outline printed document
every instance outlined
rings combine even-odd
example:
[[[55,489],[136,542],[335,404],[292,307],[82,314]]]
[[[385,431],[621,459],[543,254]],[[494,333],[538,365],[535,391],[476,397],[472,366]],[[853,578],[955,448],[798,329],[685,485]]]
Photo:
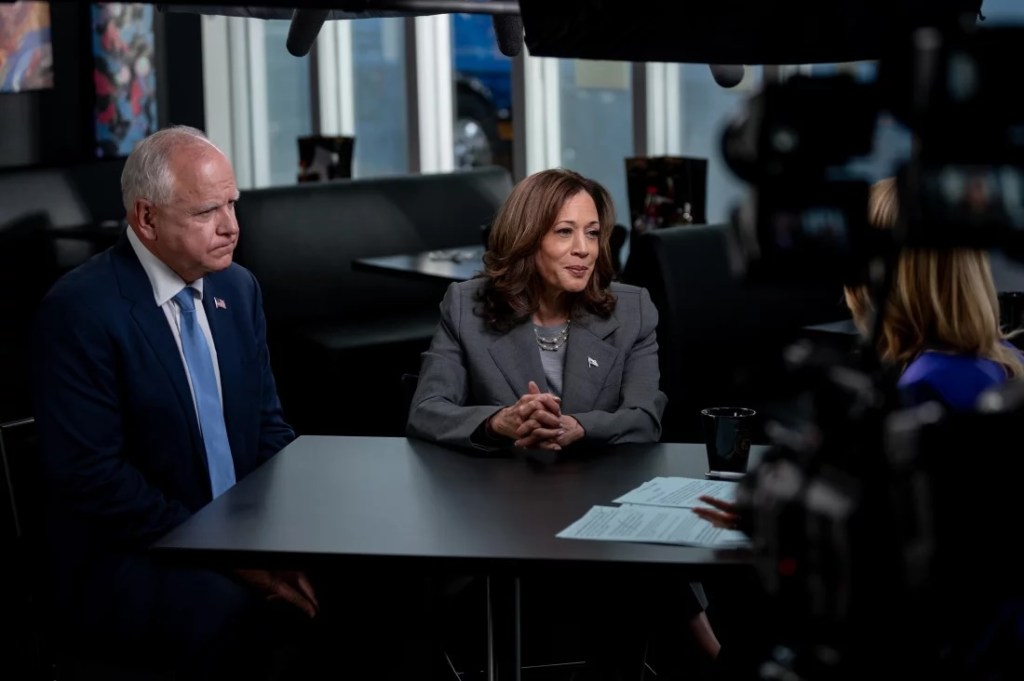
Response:
[[[742,532],[718,528],[694,514],[691,509],[627,504],[617,507],[595,506],[581,518],[557,534],[560,538],[659,543],[713,548],[740,548],[749,546],[749,539]]]
[[[639,487],[614,500],[614,503],[646,505],[685,508],[704,507],[708,505],[699,500],[699,496],[710,496],[729,502],[735,502],[738,486],[737,482],[679,477],[657,477],[643,484]]]

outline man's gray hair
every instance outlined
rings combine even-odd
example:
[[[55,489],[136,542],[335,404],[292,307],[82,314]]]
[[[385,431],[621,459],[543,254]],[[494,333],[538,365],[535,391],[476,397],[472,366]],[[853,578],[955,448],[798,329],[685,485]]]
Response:
[[[159,205],[165,204],[171,200],[173,190],[169,159],[173,150],[182,146],[194,144],[208,145],[217,149],[201,130],[183,125],[166,128],[153,133],[138,144],[126,161],[121,178],[121,185],[123,202],[126,212],[130,216],[138,199],[145,199]]]

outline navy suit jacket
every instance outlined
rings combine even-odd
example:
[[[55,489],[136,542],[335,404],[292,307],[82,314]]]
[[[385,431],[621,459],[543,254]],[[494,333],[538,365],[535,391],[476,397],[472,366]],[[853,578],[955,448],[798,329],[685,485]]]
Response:
[[[33,400],[39,443],[49,494],[48,537],[58,596],[75,600],[104,579],[124,579],[111,574],[119,556],[138,555],[152,542],[212,499],[204,449],[183,362],[163,310],[156,305],[151,283],[125,235],[118,243],[61,278],[41,303],[33,331]],[[295,438],[284,418],[270,367],[260,289],[252,273],[234,263],[226,270],[204,276],[203,303],[217,351],[226,425],[238,481]],[[222,308],[214,304],[215,297],[225,302]]]

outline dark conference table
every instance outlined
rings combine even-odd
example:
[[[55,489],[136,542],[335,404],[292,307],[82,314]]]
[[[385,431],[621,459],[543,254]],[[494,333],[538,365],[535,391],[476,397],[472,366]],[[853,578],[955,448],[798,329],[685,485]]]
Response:
[[[595,505],[610,505],[613,499],[656,476],[702,477],[707,465],[703,444],[626,445],[545,465],[523,455],[479,457],[411,439],[333,436],[304,436],[155,544],[152,550],[171,559],[210,565],[266,564],[308,568],[341,561],[351,568],[380,569],[401,560],[403,569],[489,575],[494,644],[491,667],[503,681],[519,678],[518,578],[535,572],[577,574],[579,570],[612,570],[621,577],[624,569],[671,570],[683,580],[730,568],[750,568],[750,551],[597,541],[561,539],[554,536]]]
[[[421,279],[439,279],[451,282],[465,281],[474,277],[483,269],[482,257],[484,252],[484,246],[475,245],[456,248],[428,251],[420,253],[361,258],[352,261],[352,267],[357,270],[377,272]]]

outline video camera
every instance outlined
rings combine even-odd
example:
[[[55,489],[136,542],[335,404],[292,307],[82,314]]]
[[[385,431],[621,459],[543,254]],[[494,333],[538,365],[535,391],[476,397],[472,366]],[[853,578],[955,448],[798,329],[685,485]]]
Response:
[[[736,212],[735,230],[740,269],[750,281],[841,281],[862,284],[866,261],[899,247],[997,247],[1024,256],[1024,110],[1012,87],[1022,54],[1024,29],[1007,27],[984,29],[966,26],[955,29],[917,28],[910,37],[911,44],[890,47],[879,62],[878,79],[863,83],[850,74],[823,77],[797,76],[779,83],[769,83],[723,134],[723,154],[731,169],[752,186],[750,200]],[[879,115],[893,115],[915,138],[914,155],[899,172],[902,222],[890,239],[869,228],[865,217],[869,182],[850,168],[851,161],[870,155]]]
[[[740,497],[742,528],[752,537],[763,582],[779,606],[778,644],[761,667],[761,678],[850,679],[885,671],[918,679],[1024,678],[1024,609],[1020,591],[1021,563],[1007,545],[1017,483],[1013,459],[1024,409],[1024,389],[1015,381],[982,396],[977,412],[951,412],[934,401],[907,408],[901,401],[894,371],[875,356],[875,337],[868,337],[854,356],[808,343],[793,347],[787,356],[793,385],[800,387],[791,413],[768,424],[773,445],[762,464],[743,481]],[[884,311],[892,269],[901,248],[998,248],[1019,258],[1024,254],[1024,111],[1011,84],[1024,59],[1024,27],[981,28],[969,22],[956,26],[918,28],[885,52],[875,82],[863,83],[851,76],[799,77],[767,85],[723,135],[723,153],[731,168],[752,186],[748,200],[736,211],[733,224],[736,269],[752,283],[869,285],[876,310]],[[870,151],[878,116],[893,116],[913,135],[913,153],[897,171],[901,216],[895,230],[872,229],[867,222],[869,179],[851,168]],[[977,462],[994,456],[995,475],[985,475]],[[987,637],[988,647],[970,648]],[[992,613],[1007,618],[1002,628]]]

